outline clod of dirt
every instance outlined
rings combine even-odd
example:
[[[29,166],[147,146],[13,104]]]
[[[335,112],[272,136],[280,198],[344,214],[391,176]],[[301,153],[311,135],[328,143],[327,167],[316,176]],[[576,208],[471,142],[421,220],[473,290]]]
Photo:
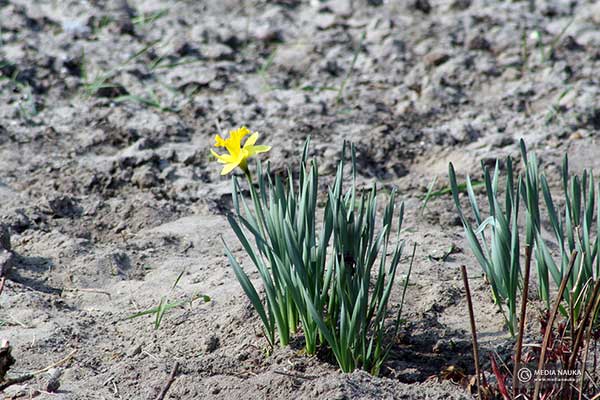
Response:
[[[430,13],[432,8],[428,0],[415,0],[413,3],[413,8],[422,12],[426,14]]]
[[[349,0],[337,0],[326,3],[326,6],[336,15],[340,17],[346,18],[351,16],[353,12],[352,2]]]
[[[207,58],[213,60],[232,60],[234,57],[234,52],[231,47],[224,44],[219,44],[215,43],[215,44],[201,46],[200,50],[201,54]]]
[[[73,36],[73,38],[86,38],[90,36],[92,32],[90,28],[84,21],[76,20],[67,20],[62,22],[62,27],[63,31],[67,34]]]
[[[2,382],[11,366],[15,363],[15,359],[11,356],[11,348],[8,341],[3,339],[0,345],[0,382]]]
[[[131,182],[138,186],[140,188],[150,188],[158,184],[158,178],[156,170],[152,166],[148,165],[143,165],[136,169],[131,178]]]
[[[210,335],[205,341],[205,352],[207,353],[211,353],[218,349],[220,345],[220,341],[218,337],[214,335]]]
[[[468,48],[471,50],[489,51],[491,49],[491,45],[489,41],[482,35],[478,34],[474,36],[468,41]]]
[[[449,54],[443,51],[437,50],[433,50],[424,56],[424,61],[426,65],[431,66],[438,66],[446,62],[450,58]]]
[[[472,0],[454,0],[451,4],[451,8],[457,10],[464,10],[470,7],[472,3]]]
[[[80,216],[83,212],[82,208],[78,205],[76,203],[72,197],[64,195],[60,195],[55,197],[48,200],[48,204],[51,210],[55,217],[64,218],[71,218]]]
[[[10,233],[8,225],[4,224],[0,224],[0,250],[11,251],[11,240]]]
[[[0,277],[6,276],[7,272],[9,271],[13,264],[14,260],[14,255],[12,252],[5,250],[0,250]]]
[[[96,96],[103,98],[116,98],[120,96],[129,95],[128,91],[120,84],[110,84],[99,88],[96,92]]]
[[[127,353],[128,358],[129,357],[133,357],[141,353],[142,349],[142,345],[141,344],[137,344],[137,345],[132,346]]]

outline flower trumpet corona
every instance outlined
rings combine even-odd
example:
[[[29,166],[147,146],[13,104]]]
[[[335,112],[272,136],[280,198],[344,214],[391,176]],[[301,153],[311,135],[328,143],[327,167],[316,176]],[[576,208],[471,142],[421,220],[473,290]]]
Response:
[[[226,175],[238,167],[247,175],[249,174],[247,163],[248,158],[256,154],[266,152],[270,150],[272,146],[260,145],[255,145],[259,136],[258,132],[251,132],[247,127],[243,127],[229,131],[229,138],[223,139],[218,133],[215,137],[215,147],[224,147],[229,153],[221,155],[211,149],[212,155],[216,157],[218,162],[224,165],[220,175]],[[250,135],[245,141],[242,147],[242,141],[249,133]]]

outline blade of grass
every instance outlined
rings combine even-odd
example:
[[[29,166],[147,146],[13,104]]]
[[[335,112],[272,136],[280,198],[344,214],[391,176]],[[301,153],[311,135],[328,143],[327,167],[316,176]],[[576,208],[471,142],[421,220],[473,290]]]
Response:
[[[437,176],[435,176],[430,183],[426,194],[422,202],[422,204],[420,210],[420,215],[423,216],[427,205],[432,196],[434,186],[437,180]]]
[[[335,101],[339,104],[343,103],[343,98],[344,90],[349,79],[354,69],[360,50],[362,49],[363,43],[366,37],[366,31],[363,31],[359,42],[354,51],[353,58],[350,67],[347,72],[341,84]]]

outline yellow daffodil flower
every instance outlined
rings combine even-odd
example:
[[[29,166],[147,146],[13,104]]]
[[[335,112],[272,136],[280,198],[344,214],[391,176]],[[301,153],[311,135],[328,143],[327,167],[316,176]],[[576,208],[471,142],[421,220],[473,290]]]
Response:
[[[260,145],[255,145],[259,136],[258,132],[251,132],[246,126],[233,130],[229,132],[229,138],[223,139],[218,133],[215,138],[215,147],[224,147],[229,153],[221,155],[211,149],[212,155],[216,157],[218,162],[225,165],[221,172],[221,176],[229,173],[239,166],[243,170],[246,175],[248,175],[247,159],[256,154],[266,152],[270,150],[272,146]],[[242,139],[249,134],[251,135],[245,141],[242,148]]]

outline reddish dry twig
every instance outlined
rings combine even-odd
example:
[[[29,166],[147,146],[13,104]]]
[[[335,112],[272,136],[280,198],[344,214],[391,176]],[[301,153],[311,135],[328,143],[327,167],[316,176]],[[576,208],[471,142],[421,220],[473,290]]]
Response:
[[[473,340],[473,351],[474,363],[476,372],[476,376],[478,397],[481,400],[483,400],[481,389],[482,386],[480,369],[479,362],[479,357],[477,339],[477,335],[472,302],[471,294],[469,286],[467,273],[465,265],[461,265],[461,271],[466,293],[468,309],[469,316],[472,336]]]
[[[589,349],[591,342],[592,331],[594,323],[594,317],[598,311],[600,307],[600,296],[597,296],[595,302],[589,323],[586,336],[586,344],[583,357],[582,364],[582,369],[583,369],[579,386],[579,391],[578,400],[582,400],[584,382],[586,373],[586,368],[587,360]]]
[[[573,369],[581,342],[583,338],[583,333],[584,333],[587,321],[590,316],[591,315],[595,305],[595,300],[598,295],[600,291],[600,278],[594,286],[593,292],[585,310],[583,318],[581,322],[581,326],[577,330],[576,338],[572,348],[573,352],[572,353],[568,363],[568,369]],[[575,328],[574,322],[572,325],[573,329]]]
[[[513,372],[513,398],[516,398],[518,393],[518,379],[516,379],[520,365],[522,354],[522,348],[526,315],[528,297],[529,281],[532,251],[530,246],[526,246],[525,249],[526,257],[525,270],[524,283],[522,295],[520,317],[519,326],[519,330],[516,347],[516,351]]]
[[[552,331],[552,327],[558,313],[560,304],[562,300],[567,284],[569,278],[572,272],[575,262],[577,254],[577,250],[574,250],[571,255],[569,266],[567,272],[563,277],[552,312],[551,313],[548,320],[545,334],[543,339],[541,352],[536,375],[539,375],[544,365],[545,361],[548,344]],[[539,397],[540,388],[542,380],[537,380],[534,387],[534,394],[531,400],[537,400]]]

